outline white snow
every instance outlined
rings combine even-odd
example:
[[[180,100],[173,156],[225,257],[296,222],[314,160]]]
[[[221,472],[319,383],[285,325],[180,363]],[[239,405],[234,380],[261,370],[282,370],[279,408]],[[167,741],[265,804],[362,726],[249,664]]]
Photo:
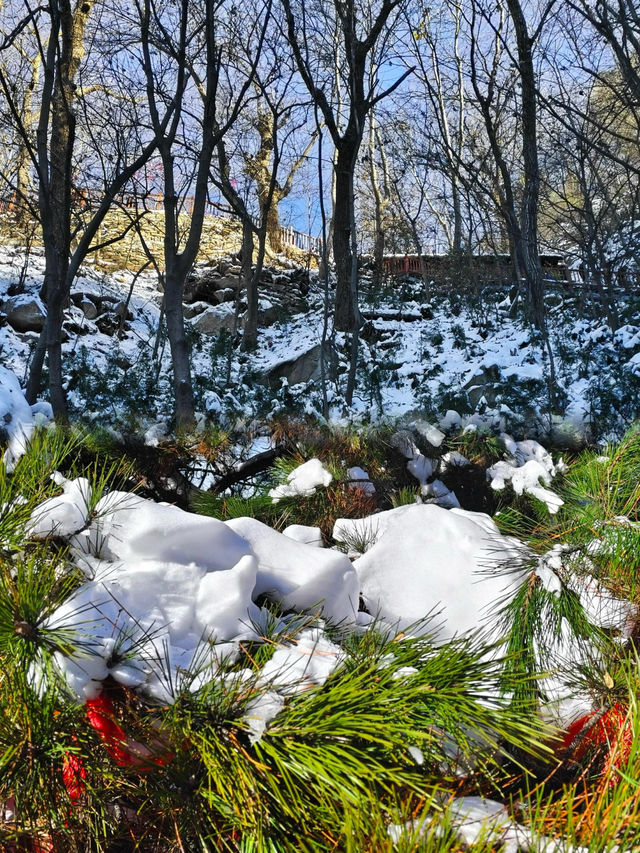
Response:
[[[80,478],[70,481],[63,477],[59,472],[55,472],[51,477],[57,485],[62,487],[62,495],[45,500],[34,510],[24,532],[32,538],[43,539],[53,535],[64,537],[69,537],[78,532],[87,524],[90,506],[92,491],[89,481],[85,478]]]
[[[407,469],[419,482],[421,486],[425,486],[427,481],[433,474],[435,469],[435,465],[434,461],[426,457],[419,452],[418,455],[411,459],[407,463]]]
[[[288,476],[286,483],[277,486],[268,492],[275,503],[283,497],[310,496],[314,494],[317,487],[329,485],[333,479],[331,473],[324,467],[319,459],[313,458],[295,468]]]
[[[284,609],[319,611],[334,624],[344,625],[354,622],[358,608],[358,580],[349,559],[341,553],[304,544],[288,537],[253,518],[238,518],[225,523],[249,544],[258,561],[258,570],[254,592],[254,597],[265,595],[281,603]]]
[[[586,853],[586,848],[565,843],[564,839],[556,839],[534,833],[530,828],[516,822],[509,815],[507,806],[497,801],[478,796],[454,797],[443,806],[447,824],[452,827],[460,842],[466,846],[479,844],[483,847],[488,844],[504,853],[577,853]],[[399,844],[406,835],[422,836],[431,828],[436,838],[442,835],[434,821],[438,819],[428,813],[422,820],[413,820],[403,824],[390,824],[387,829],[389,837],[395,844]]]
[[[260,692],[247,706],[243,720],[248,725],[250,741],[255,742],[261,738],[268,725],[284,707],[286,697],[315,686],[322,685],[346,657],[341,648],[329,640],[318,627],[302,631],[293,643],[280,643],[271,658],[262,668],[256,685]]]
[[[375,494],[375,485],[371,482],[368,474],[365,470],[358,466],[354,466],[347,469],[347,473],[349,480],[348,486],[353,489],[360,489],[367,495],[371,495]]]
[[[402,630],[410,629],[417,634],[431,617],[429,629],[441,640],[476,629],[486,623],[496,605],[509,591],[519,574],[512,569],[523,556],[522,546],[514,540],[501,535],[489,516],[457,509],[447,510],[436,505],[416,505],[402,507],[382,513],[375,543],[353,564],[358,576],[362,595],[369,612]],[[358,527],[374,526],[376,516],[358,521]],[[337,539],[346,526],[341,521],[333,534]]]
[[[320,528],[306,525],[293,524],[288,526],[283,530],[283,534],[293,540],[304,544],[322,548],[324,545],[322,535]]]
[[[561,459],[558,465],[554,465],[552,458],[546,449],[536,441],[530,440],[516,442],[506,433],[502,437],[510,457],[508,460],[499,461],[487,469],[487,476],[494,490],[502,490],[509,481],[515,493],[521,495],[525,492],[546,504],[550,513],[555,514],[565,502],[554,492],[544,486],[550,485],[554,475],[566,469]]]
[[[8,472],[12,472],[19,458],[26,452],[26,448],[35,428],[35,420],[31,409],[24,396],[18,380],[12,372],[0,365],[0,426],[6,433],[8,440],[8,445],[3,457],[5,466]]]

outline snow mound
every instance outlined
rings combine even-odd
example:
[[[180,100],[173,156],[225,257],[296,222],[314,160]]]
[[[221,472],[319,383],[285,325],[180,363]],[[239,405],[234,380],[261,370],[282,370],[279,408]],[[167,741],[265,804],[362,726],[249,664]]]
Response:
[[[9,473],[13,472],[18,459],[26,452],[27,446],[35,428],[35,422],[34,415],[22,392],[19,382],[13,373],[4,367],[0,365],[0,440],[7,439],[8,445],[3,457],[6,468]]]
[[[51,477],[63,490],[62,495],[51,498],[42,503],[34,510],[24,532],[32,538],[43,539],[52,536],[68,537],[80,531],[87,524],[92,493],[89,481],[85,478],[80,478],[70,481],[63,477],[59,472],[55,472]]]
[[[49,627],[68,633],[76,649],[71,656],[57,655],[57,665],[79,699],[93,698],[101,690],[101,681],[109,675],[122,684],[140,687],[161,702],[171,701],[186,670],[202,675],[197,684],[214,676],[222,660],[237,655],[239,639],[258,639],[252,624],[259,612],[251,599],[259,566],[249,544],[220,521],[190,514],[172,506],[163,505],[126,493],[112,492],[99,501],[90,526],[70,537],[72,555],[89,580],[50,616]],[[67,536],[73,527],[73,500],[84,491],[79,481],[72,481],[61,498],[53,498],[37,507],[34,516],[42,535],[52,532],[61,535],[60,518],[65,522]]]
[[[497,462],[487,470],[487,476],[494,490],[502,490],[510,482],[515,493],[521,495],[525,492],[546,504],[550,513],[555,514],[565,502],[555,492],[545,487],[551,484],[552,479],[556,474],[565,471],[566,467],[561,459],[555,466],[550,453],[537,442],[533,440],[516,442],[509,435],[503,434],[502,437],[511,458]]]
[[[432,625],[426,625],[440,641],[485,625],[496,606],[509,592],[522,572],[513,569],[524,556],[524,547],[516,540],[502,536],[489,516],[457,509],[447,510],[432,504],[398,507],[357,522],[357,529],[375,531],[374,543],[353,564],[360,582],[361,592],[368,610],[401,630],[409,629],[420,631],[429,617],[438,614]],[[333,534],[337,538],[352,526],[340,519]]]
[[[322,535],[320,528],[306,525],[293,524],[288,526],[283,530],[283,534],[293,540],[304,544],[316,547],[323,548],[324,546]]]
[[[269,495],[275,503],[283,497],[308,496],[313,495],[319,486],[328,486],[333,479],[331,473],[325,469],[320,460],[315,457],[299,466],[290,473],[287,478],[287,483],[277,486],[269,491]]]
[[[255,519],[249,518],[237,518],[224,523],[249,543],[259,562],[254,597],[266,595],[280,602],[284,609],[311,611],[322,610],[325,617],[335,624],[350,624],[355,620],[358,609],[358,579],[349,559],[343,554],[333,551],[319,548],[296,541]]]

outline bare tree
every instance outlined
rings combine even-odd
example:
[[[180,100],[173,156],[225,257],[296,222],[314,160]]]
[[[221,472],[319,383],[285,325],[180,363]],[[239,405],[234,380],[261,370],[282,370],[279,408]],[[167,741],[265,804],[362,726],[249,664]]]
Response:
[[[365,119],[374,106],[396,89],[412,70],[406,70],[389,86],[380,88],[378,75],[368,76],[371,62],[379,66],[390,37],[390,29],[402,0],[386,0],[361,6],[354,0],[335,0],[319,9],[311,4],[302,4],[295,10],[292,0],[283,0],[287,23],[287,35],[301,75],[313,99],[317,103],[336,150],[335,173],[335,204],[333,214],[333,249],[337,280],[335,308],[335,325],[338,330],[353,330],[359,323],[357,300],[357,272],[354,276],[355,213],[354,208],[354,177],[357,159],[365,128]],[[318,35],[324,31],[337,32],[339,39],[339,55],[332,54],[332,68],[320,67]],[[341,112],[336,109],[336,99],[332,99],[331,90],[337,86],[341,91]]]
[[[96,191],[94,207],[88,221],[77,230],[72,224],[75,158],[78,135],[78,102],[82,96],[81,75],[90,62],[85,55],[86,33],[96,9],[102,6],[95,0],[52,0],[45,6],[34,8],[25,0],[21,14],[9,22],[1,48],[10,55],[17,37],[28,29],[32,34],[34,49],[41,67],[40,84],[37,90],[37,120],[34,140],[29,116],[22,114],[23,103],[17,100],[4,63],[0,64],[0,90],[22,144],[28,153],[38,190],[38,209],[45,254],[45,270],[42,294],[47,304],[47,318],[32,359],[27,387],[27,398],[33,403],[39,391],[45,356],[48,356],[50,398],[56,416],[64,419],[67,415],[62,372],[61,332],[64,308],[68,301],[71,286],[81,264],[91,250],[100,225],[118,193],[151,155],[156,145],[152,135],[144,137],[134,99],[127,97],[131,110],[126,125],[116,133],[118,143],[112,151],[108,169]],[[110,21],[115,22],[118,13],[110,8]],[[97,40],[97,31],[92,38],[93,45]]]
[[[148,106],[162,164],[164,188],[164,305],[172,360],[176,423],[180,429],[191,429],[195,423],[189,349],[185,332],[182,304],[185,282],[197,256],[205,215],[212,158],[217,145],[237,119],[254,76],[270,14],[271,0],[240,15],[238,7],[223,0],[206,0],[196,3],[191,0],[179,0],[159,7],[153,0],[138,0]],[[253,50],[242,50],[243,55],[253,57],[244,74],[244,81],[236,91],[227,75],[240,53],[236,46],[243,41],[253,44]],[[190,208],[181,221],[179,203],[181,190],[190,196]],[[162,117],[171,103],[173,116],[168,124]]]

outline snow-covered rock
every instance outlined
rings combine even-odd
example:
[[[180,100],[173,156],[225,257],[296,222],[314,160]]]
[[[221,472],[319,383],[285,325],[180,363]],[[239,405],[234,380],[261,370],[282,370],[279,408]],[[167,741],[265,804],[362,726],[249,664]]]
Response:
[[[36,296],[24,293],[11,297],[3,303],[3,309],[7,316],[7,322],[18,332],[34,331],[39,332],[43,329],[46,319],[46,310],[41,300]]]
[[[215,519],[186,512],[174,506],[159,504],[136,495],[115,491],[109,493],[98,502],[95,509],[95,518],[83,537],[71,541],[84,552],[110,561],[145,559],[196,565],[208,571],[226,569],[237,564],[242,557],[252,552],[246,540],[231,531],[227,525]]]
[[[365,470],[358,466],[347,468],[347,472],[349,479],[348,486],[353,489],[359,489],[369,496],[375,494],[375,485],[370,481],[368,473]]]

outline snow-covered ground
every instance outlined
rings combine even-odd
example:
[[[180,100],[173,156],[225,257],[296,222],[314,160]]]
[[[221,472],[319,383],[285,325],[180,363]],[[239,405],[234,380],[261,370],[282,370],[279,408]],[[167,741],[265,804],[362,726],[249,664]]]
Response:
[[[532,436],[554,435],[567,442],[586,433],[596,437],[619,434],[636,415],[640,396],[640,321],[632,305],[620,305],[624,325],[612,336],[603,321],[577,315],[575,294],[568,290],[554,297],[549,319],[557,385],[555,403],[550,405],[549,360],[545,348],[519,320],[508,319],[503,293],[464,298],[440,294],[423,303],[420,283],[391,283],[382,294],[372,294],[365,280],[362,286],[362,312],[367,319],[362,331],[360,367],[353,407],[346,413],[342,404],[349,352],[343,334],[335,339],[337,377],[326,389],[333,417],[368,420],[423,415],[437,421],[453,410],[469,421]],[[168,344],[162,326],[158,333],[161,299],[154,274],[117,273],[110,276],[85,268],[74,286],[66,323],[67,339],[63,347],[69,399],[76,412],[89,419],[136,426],[143,433],[159,421],[166,424],[172,415]],[[237,347],[231,351],[230,379],[227,384],[228,337],[200,333],[195,318],[186,321],[192,348],[193,375],[199,411],[220,420],[262,418],[279,411],[321,412],[322,398],[318,364],[323,324],[320,288],[312,284],[308,312],[282,318],[261,329],[257,351],[243,354]],[[44,259],[35,252],[29,258],[23,293],[9,298],[6,291],[17,282],[26,259],[18,249],[0,248],[0,309],[7,313],[18,303],[35,303],[36,313]],[[0,330],[1,363],[24,381],[37,331],[19,331],[7,322]],[[308,359],[303,374],[309,381],[293,384],[285,377],[301,375],[289,369],[298,359]],[[206,310],[228,321],[230,302]],[[118,330],[123,312],[130,312]]]

